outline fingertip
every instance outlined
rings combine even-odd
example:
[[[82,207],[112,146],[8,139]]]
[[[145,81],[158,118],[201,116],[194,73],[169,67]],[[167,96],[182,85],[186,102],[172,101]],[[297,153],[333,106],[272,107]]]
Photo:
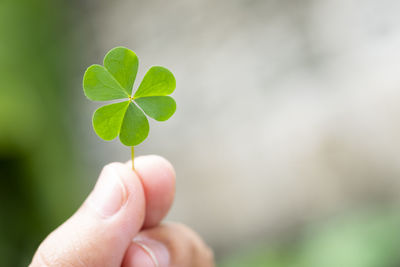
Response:
[[[168,173],[173,179],[175,182],[176,173],[174,168],[170,161],[169,161],[165,158],[161,156],[153,154],[149,155],[137,156],[134,160],[135,171],[139,166],[141,169],[146,168],[159,168]],[[130,167],[132,167],[132,160],[129,160],[124,164]],[[115,162],[118,163],[120,162]]]
[[[140,156],[136,158],[135,159],[134,164],[135,162],[135,168],[139,168],[142,171],[152,169],[152,171],[157,172],[156,174],[167,177],[175,183],[175,179],[176,175],[175,170],[172,164],[165,158],[161,156],[157,155],[147,155],[145,156]]]
[[[142,227],[145,216],[145,198],[144,189],[140,179],[136,172],[132,171],[126,164],[119,162],[113,162],[104,166],[94,189],[85,202],[84,206],[94,209],[103,203],[107,210],[112,210],[113,212],[103,214],[99,214],[105,224],[115,225],[117,229],[122,229],[123,234],[128,235],[124,231],[129,228],[129,235],[137,233]],[[114,190],[109,182],[113,177],[121,186],[122,193],[120,199],[122,200],[116,202],[121,203],[120,207],[114,208],[111,202],[112,198],[108,198],[106,193],[111,191],[113,196],[117,190]],[[96,209],[101,210],[101,206]],[[115,200],[119,199],[117,196]]]
[[[154,226],[158,224],[162,220],[169,210],[173,201],[175,193],[175,182],[176,176],[175,171],[171,163],[163,157],[156,155],[150,155],[146,156],[142,156],[135,158],[135,170],[142,182],[144,190],[146,202],[146,213],[143,227],[146,228]],[[130,166],[132,162],[129,162],[125,165]]]

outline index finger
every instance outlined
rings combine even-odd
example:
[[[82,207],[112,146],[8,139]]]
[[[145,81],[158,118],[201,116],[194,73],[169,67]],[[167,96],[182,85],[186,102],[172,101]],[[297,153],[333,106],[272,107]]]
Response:
[[[175,172],[171,163],[161,156],[153,155],[149,155],[147,156],[142,156],[135,158],[135,170],[141,181],[143,186],[145,197],[145,217],[143,225],[143,228],[148,228],[159,224],[168,212],[173,202],[175,191]],[[129,161],[125,164],[132,165],[131,161]]]

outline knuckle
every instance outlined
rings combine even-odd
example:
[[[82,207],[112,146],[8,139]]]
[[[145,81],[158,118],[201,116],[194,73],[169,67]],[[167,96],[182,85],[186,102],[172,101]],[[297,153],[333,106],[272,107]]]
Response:
[[[170,223],[169,225],[174,231],[179,233],[183,235],[190,236],[196,235],[194,231],[190,228],[184,224],[182,223]]]
[[[39,248],[39,249],[31,265],[31,267],[35,266],[50,267],[69,266],[73,266],[67,262],[63,260],[57,255],[53,253],[49,253]]]
[[[179,262],[183,262],[189,260],[191,261],[191,266],[211,267],[214,266],[214,254],[212,250],[203,240],[196,232],[187,226],[181,223],[169,223],[166,225],[169,229],[171,241],[169,246],[174,248],[172,250],[181,255],[184,254],[190,257],[180,258]],[[182,253],[183,250],[186,253]]]
[[[61,253],[53,248],[48,246],[40,246],[33,259],[29,267],[62,267],[85,267],[90,266],[84,262],[80,257],[79,253],[76,253],[67,249]]]
[[[39,249],[34,258],[32,263],[31,263],[30,267],[40,266],[47,267],[54,266],[54,257],[49,256],[43,252]]]

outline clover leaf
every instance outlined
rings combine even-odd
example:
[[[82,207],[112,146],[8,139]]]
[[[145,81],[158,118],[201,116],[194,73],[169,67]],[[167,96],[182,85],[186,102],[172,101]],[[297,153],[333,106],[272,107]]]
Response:
[[[146,115],[158,121],[164,121],[169,119],[174,113],[176,109],[176,104],[174,99],[169,96],[175,89],[176,83],[174,76],[168,69],[160,66],[152,66],[145,75],[135,94],[132,96],[133,85],[138,71],[138,58],[134,52],[124,47],[117,47],[110,50],[106,55],[103,62],[103,66],[96,64],[92,65],[86,70],[83,80],[83,86],[84,92],[87,98],[93,101],[123,100],[123,101],[103,106],[96,110],[93,116],[93,127],[97,135],[105,140],[114,140],[118,135],[121,143],[132,148],[145,140],[149,132],[149,124]]]

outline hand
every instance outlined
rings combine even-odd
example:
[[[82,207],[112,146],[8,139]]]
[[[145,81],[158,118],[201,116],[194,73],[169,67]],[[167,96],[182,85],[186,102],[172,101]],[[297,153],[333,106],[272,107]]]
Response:
[[[166,266],[187,267],[194,266],[205,267],[214,266],[212,253],[197,234],[183,224],[171,223],[159,224],[167,213],[173,201],[175,184],[175,173],[170,163],[161,157],[155,156],[144,156],[135,159],[135,173],[131,168],[131,163],[112,163],[104,167],[94,189],[76,213],[46,238],[39,247],[35,254],[30,266],[82,266],[109,267],[120,266],[127,267]]]

